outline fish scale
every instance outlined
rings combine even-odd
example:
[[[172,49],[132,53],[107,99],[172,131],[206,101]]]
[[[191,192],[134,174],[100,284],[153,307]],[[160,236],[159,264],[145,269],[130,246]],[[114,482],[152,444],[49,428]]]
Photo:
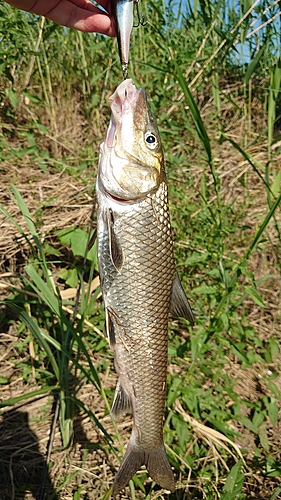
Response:
[[[111,97],[112,116],[106,140],[101,147],[97,184],[98,220],[98,250],[99,268],[106,315],[106,329],[109,341],[114,353],[115,368],[118,375],[118,380],[112,410],[114,418],[126,413],[133,413],[133,429],[127,448],[114,482],[112,495],[118,494],[142,465],[146,466],[152,479],[166,489],[175,490],[174,477],[164,448],[163,435],[163,420],[165,401],[168,352],[168,316],[170,312],[176,316],[183,316],[193,320],[192,314],[177,275],[174,260],[168,202],[168,191],[163,164],[163,157],[157,125],[148,107],[144,91],[136,89],[130,80],[125,80]],[[121,127],[129,127],[130,135]],[[148,136],[148,147],[144,141]]]

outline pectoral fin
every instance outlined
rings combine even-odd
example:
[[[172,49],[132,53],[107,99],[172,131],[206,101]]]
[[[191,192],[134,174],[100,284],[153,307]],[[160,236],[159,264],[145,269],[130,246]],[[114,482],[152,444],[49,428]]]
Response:
[[[114,348],[116,344],[115,324],[114,319],[115,318],[112,318],[111,314],[107,307],[105,309],[106,316],[105,323],[105,329],[108,340],[111,347]]]
[[[113,212],[110,208],[107,212],[108,233],[109,237],[109,246],[111,259],[113,264],[118,272],[120,272],[122,268],[124,260],[124,257],[122,249],[115,232],[114,227],[114,216]]]
[[[194,317],[186,296],[179,279],[178,275],[176,275],[173,285],[171,301],[170,308],[170,312],[172,316],[177,317],[182,317],[186,319],[190,322],[193,327],[194,323]]]

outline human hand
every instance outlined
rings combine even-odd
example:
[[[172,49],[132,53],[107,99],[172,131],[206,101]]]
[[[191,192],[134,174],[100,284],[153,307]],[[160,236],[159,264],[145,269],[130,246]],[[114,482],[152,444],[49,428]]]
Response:
[[[96,32],[110,36],[116,36],[116,31],[114,21],[111,15],[110,0],[98,0],[98,2],[107,12],[107,13],[95,6],[88,0],[49,0],[48,2],[44,0],[6,0],[9,4],[22,10],[44,16],[58,24],[81,31],[88,32]]]

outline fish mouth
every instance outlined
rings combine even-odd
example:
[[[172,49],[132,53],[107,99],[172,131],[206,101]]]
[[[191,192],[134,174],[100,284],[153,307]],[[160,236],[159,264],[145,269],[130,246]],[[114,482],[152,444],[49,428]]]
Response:
[[[110,105],[112,112],[108,131],[106,141],[106,146],[110,148],[114,146],[115,135],[118,127],[121,123],[123,117],[127,112],[131,111],[135,104],[140,94],[144,90],[140,89],[137,89],[133,83],[132,79],[126,79],[121,83],[113,94],[109,97],[108,101]]]
[[[126,79],[120,84],[114,93],[110,96],[108,100],[115,118],[119,121],[125,112],[126,113],[133,106],[136,100],[142,89],[137,89],[133,83],[132,79]]]

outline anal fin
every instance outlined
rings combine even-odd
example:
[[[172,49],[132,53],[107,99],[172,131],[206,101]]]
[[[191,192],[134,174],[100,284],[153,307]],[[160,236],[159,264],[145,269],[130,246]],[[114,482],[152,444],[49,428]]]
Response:
[[[186,319],[190,322],[193,327],[194,323],[194,317],[186,296],[179,279],[178,275],[176,275],[173,285],[171,301],[170,308],[170,312],[172,316],[177,317],[182,317]]]
[[[114,399],[111,410],[111,413],[114,418],[117,418],[124,414],[128,413],[132,413],[132,408],[131,401],[129,396],[123,388],[121,384],[120,379],[118,379],[117,386],[116,386]]]

